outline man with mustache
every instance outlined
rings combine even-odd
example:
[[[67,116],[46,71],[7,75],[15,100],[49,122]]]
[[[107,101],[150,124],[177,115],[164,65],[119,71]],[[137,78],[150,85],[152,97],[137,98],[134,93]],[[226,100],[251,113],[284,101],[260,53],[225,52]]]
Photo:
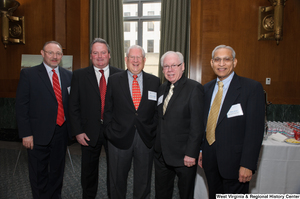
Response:
[[[65,163],[65,157],[67,146],[68,138],[70,138],[70,130],[68,112],[69,89],[71,82],[71,72],[57,65],[61,62],[63,54],[61,45],[55,41],[46,42],[41,52],[43,59],[43,63],[37,66],[21,70],[20,79],[17,91],[16,100],[16,111],[19,135],[22,140],[23,144],[27,149],[29,166],[29,175],[32,191],[32,195],[34,199],[41,198],[61,198],[61,194],[64,171]]]

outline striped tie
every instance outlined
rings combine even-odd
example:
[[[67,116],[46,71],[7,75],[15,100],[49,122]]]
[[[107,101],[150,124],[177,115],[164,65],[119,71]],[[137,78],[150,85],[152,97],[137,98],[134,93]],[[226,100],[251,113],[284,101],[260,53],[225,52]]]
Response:
[[[167,108],[169,102],[173,94],[173,90],[174,86],[175,85],[171,84],[168,95],[167,95],[163,105],[163,115],[164,115]]]
[[[210,145],[214,143],[215,141],[215,133],[216,125],[219,114],[220,107],[222,99],[223,91],[223,84],[220,80],[218,83],[218,91],[216,95],[212,105],[210,111],[208,118],[206,130],[206,138],[209,144]]]
[[[63,106],[62,99],[62,95],[60,86],[59,82],[58,77],[54,69],[51,71],[53,71],[52,80],[54,92],[58,103],[57,119],[56,122],[60,127],[64,122],[64,117],[65,119]]]

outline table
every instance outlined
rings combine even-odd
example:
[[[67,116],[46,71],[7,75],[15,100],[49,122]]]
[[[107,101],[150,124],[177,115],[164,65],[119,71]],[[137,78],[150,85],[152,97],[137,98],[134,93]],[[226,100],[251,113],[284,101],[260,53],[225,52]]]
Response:
[[[250,182],[250,187],[249,189],[250,193],[257,193],[261,194],[268,193],[273,193],[282,194],[289,193],[300,194],[300,145],[288,144],[268,139],[263,141],[263,142],[258,162],[258,169]],[[196,178],[194,198],[197,199],[203,199],[208,198],[208,193],[207,184],[205,176],[203,169],[198,166],[197,174]]]

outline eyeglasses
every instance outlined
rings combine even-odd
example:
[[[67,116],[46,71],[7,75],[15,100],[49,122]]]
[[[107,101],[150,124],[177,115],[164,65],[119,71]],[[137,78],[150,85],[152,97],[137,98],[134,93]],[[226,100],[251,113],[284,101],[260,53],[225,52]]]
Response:
[[[61,56],[64,54],[60,52],[53,53],[55,52],[51,51],[45,51],[44,49],[44,53],[45,52],[50,56],[54,56],[54,54],[57,56]]]
[[[223,63],[228,64],[232,62],[233,60],[234,59],[230,57],[226,57],[222,58],[217,57],[213,59],[213,62],[218,64],[221,63],[222,59],[223,61]]]
[[[136,60],[134,59],[140,60],[144,57],[138,56],[129,56],[130,61],[131,60]]]
[[[167,65],[163,66],[164,71],[165,70],[168,70],[169,68],[174,69],[176,67],[178,67],[183,64],[181,63],[177,65],[173,64],[175,65],[169,65],[171,66]]]

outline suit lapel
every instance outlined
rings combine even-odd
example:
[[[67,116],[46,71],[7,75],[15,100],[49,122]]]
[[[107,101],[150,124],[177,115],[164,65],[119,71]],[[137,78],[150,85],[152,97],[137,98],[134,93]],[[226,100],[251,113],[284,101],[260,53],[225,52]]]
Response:
[[[217,125],[226,117],[229,110],[234,103],[236,99],[240,94],[240,92],[239,90],[241,86],[240,83],[238,76],[235,74],[230,84],[225,98],[223,103],[219,117],[217,124]]]
[[[158,99],[162,96],[163,96],[163,100],[162,101],[161,106],[158,106],[158,110],[159,114],[163,115],[161,114],[163,114],[163,109],[164,99],[165,101],[164,95],[166,91],[167,85],[167,80],[166,82],[162,84],[159,90],[158,97],[157,95]]]
[[[87,69],[87,74],[88,80],[91,84],[91,86],[97,94],[99,97],[100,99],[100,93],[99,86],[97,82],[97,77],[96,79],[95,71],[93,66],[89,66]]]
[[[67,86],[66,82],[67,78],[66,73],[60,68],[62,67],[57,68],[59,69],[60,78],[61,86],[62,96],[63,102],[65,98],[66,100],[66,95],[68,94],[67,91]]]
[[[215,81],[211,83],[207,89],[206,94],[205,92],[205,97],[204,112],[205,116],[204,114],[205,121],[204,122],[206,123],[204,123],[206,127],[209,112],[210,108],[211,100],[213,93],[214,88],[216,83],[216,79]]]
[[[133,109],[135,109],[132,99],[129,87],[129,83],[128,78],[127,70],[126,70],[120,74],[120,80],[119,78],[120,87],[122,91],[124,94],[126,100],[128,100],[128,102]]]
[[[109,65],[109,76],[115,73],[115,71],[116,73],[115,68],[113,68],[113,67]]]
[[[166,114],[167,114],[169,108],[173,106],[172,105],[176,98],[178,97],[186,82],[187,78],[184,76],[179,82],[179,84],[175,87],[174,88],[173,94],[170,100],[166,109],[165,115]]]
[[[45,64],[42,64],[38,66],[39,76],[40,76],[42,81],[45,85],[49,91],[55,99],[56,100],[55,94],[50,80],[49,78],[49,74],[48,76],[47,71],[44,65]]]
[[[150,77],[142,71],[143,75],[142,73],[143,77],[143,91],[142,96],[139,107],[142,105],[140,104],[144,104],[148,99],[147,99],[148,97],[148,93],[147,95],[148,89],[148,83],[151,81],[147,79],[151,78]]]

